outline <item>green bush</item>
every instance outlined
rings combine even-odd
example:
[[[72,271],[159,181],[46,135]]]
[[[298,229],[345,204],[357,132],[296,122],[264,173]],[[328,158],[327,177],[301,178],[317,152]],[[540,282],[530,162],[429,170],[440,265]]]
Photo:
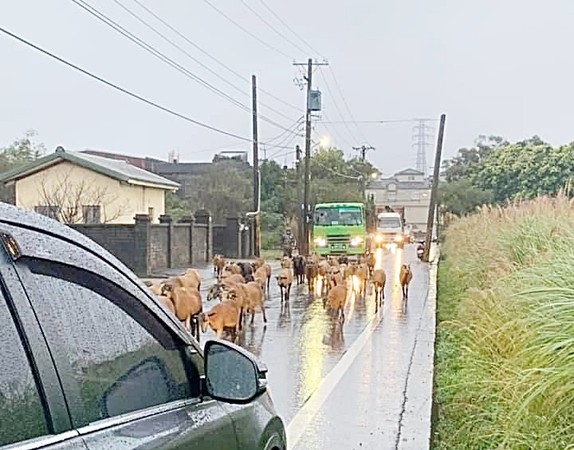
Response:
[[[438,322],[436,366],[436,392],[437,420],[435,424],[434,447],[440,449],[574,449],[574,272],[572,266],[574,259],[574,203],[561,196],[553,199],[541,198],[527,202],[517,203],[506,208],[483,208],[480,213],[457,221],[448,228],[442,252],[448,257],[439,266],[438,293]]]

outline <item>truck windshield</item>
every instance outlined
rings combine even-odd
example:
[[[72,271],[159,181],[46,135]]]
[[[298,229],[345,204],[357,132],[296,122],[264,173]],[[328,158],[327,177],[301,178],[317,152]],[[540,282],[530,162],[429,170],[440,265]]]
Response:
[[[315,224],[326,226],[341,225],[354,226],[363,224],[362,213],[361,209],[356,207],[347,207],[343,208],[317,208],[315,212]]]
[[[395,217],[383,217],[378,220],[378,227],[381,228],[400,228],[401,224],[400,219],[399,219]]]

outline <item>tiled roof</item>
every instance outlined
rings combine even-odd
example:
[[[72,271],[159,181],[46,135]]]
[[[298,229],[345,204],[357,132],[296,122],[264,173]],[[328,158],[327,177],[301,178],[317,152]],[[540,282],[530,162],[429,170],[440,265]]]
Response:
[[[19,168],[0,174],[0,182],[6,182],[23,178],[42,170],[55,164],[62,160],[67,161],[93,171],[130,184],[140,185],[143,184],[155,187],[170,190],[178,189],[179,184],[168,179],[130,164],[125,161],[115,159],[111,159],[84,153],[66,151],[59,147],[55,152]]]

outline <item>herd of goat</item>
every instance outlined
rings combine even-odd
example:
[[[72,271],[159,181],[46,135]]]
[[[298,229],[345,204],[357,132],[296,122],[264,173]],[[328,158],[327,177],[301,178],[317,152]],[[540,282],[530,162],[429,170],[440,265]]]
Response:
[[[204,334],[210,327],[220,339],[225,331],[231,332],[234,337],[242,328],[247,313],[251,314],[250,324],[253,325],[256,312],[260,311],[266,324],[265,300],[266,294],[269,290],[272,274],[271,266],[262,258],[257,258],[253,263],[241,262],[229,262],[221,255],[216,255],[213,260],[213,269],[217,277],[217,282],[208,290],[207,301],[220,300],[209,311],[205,312],[200,292],[201,276],[197,270],[189,269],[182,275],[168,278],[155,283],[146,282],[147,287],[157,296],[162,305],[183,322],[186,329],[199,340],[201,330]],[[281,267],[275,277],[280,291],[281,303],[288,302],[292,285],[294,281],[299,285],[307,282],[310,294],[315,291],[316,282],[320,280],[320,294],[323,299],[323,306],[334,312],[339,319],[344,322],[344,310],[350,285],[359,295],[365,296],[368,283],[373,287],[376,311],[382,306],[387,278],[384,270],[376,267],[375,254],[370,254],[350,263],[347,257],[332,257],[324,258],[314,255],[306,258],[302,256],[284,257],[281,261]],[[399,275],[399,280],[402,290],[403,299],[408,299],[408,289],[412,276],[410,265],[402,264]]]

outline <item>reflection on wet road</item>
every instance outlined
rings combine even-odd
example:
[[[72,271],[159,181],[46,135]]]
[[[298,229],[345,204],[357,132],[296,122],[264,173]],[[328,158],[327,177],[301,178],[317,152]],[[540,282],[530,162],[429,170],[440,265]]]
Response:
[[[386,322],[392,324],[381,352],[390,351],[390,363],[395,364],[397,369],[403,367],[405,356],[401,350],[419,318],[414,310],[418,310],[426,295],[428,272],[427,265],[417,261],[414,246],[408,246],[404,249],[378,250],[376,268],[382,268],[386,271],[385,301],[382,309],[376,314],[373,287],[368,285],[365,296],[358,294],[353,290],[349,290],[345,310],[345,320],[343,324],[329,315],[319,294],[321,288],[318,282],[314,294],[310,296],[306,285],[293,285],[289,302],[282,306],[274,277],[266,302],[268,322],[264,327],[261,315],[256,315],[254,327],[246,326],[236,342],[256,355],[267,365],[269,385],[276,408],[287,425],[318,387],[327,374],[331,371],[372,319],[381,322],[377,328]],[[404,263],[411,263],[413,272],[408,308],[403,300],[399,280],[400,266]],[[354,384],[385,383],[385,379],[369,379],[374,375],[367,364]],[[210,309],[214,302],[204,302],[204,309]],[[201,340],[212,337],[213,333],[209,331]],[[388,376],[396,377],[391,366]],[[350,280],[349,284],[355,285],[356,281]]]

